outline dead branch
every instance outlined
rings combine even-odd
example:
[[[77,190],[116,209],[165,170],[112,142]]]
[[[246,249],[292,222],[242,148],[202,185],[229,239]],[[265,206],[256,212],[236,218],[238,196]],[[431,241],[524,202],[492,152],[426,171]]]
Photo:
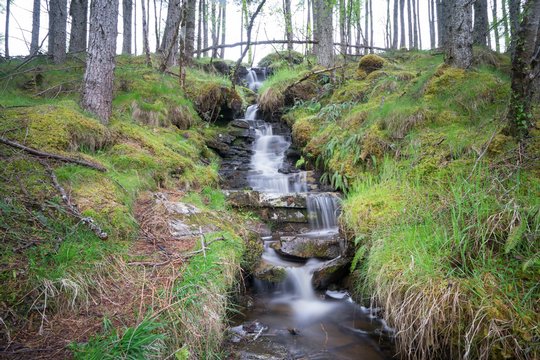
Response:
[[[101,172],[105,172],[108,170],[101,165],[78,159],[70,158],[56,154],[40,151],[23,145],[17,142],[9,140],[3,137],[0,137],[0,143],[15,148],[19,149],[27,153],[40,158],[45,158],[57,160],[62,162],[71,163],[91,168],[97,170]]]
[[[99,225],[97,225],[93,218],[89,217],[83,217],[79,210],[75,205],[71,203],[70,198],[66,191],[60,184],[52,168],[44,160],[40,160],[50,178],[54,188],[59,192],[63,201],[68,209],[69,213],[77,218],[93,232],[94,232],[97,237],[105,241],[108,237],[108,234],[104,231],[103,231]]]
[[[287,93],[290,89],[304,81],[310,78],[311,76],[316,75],[327,72],[330,72],[340,68],[344,67],[344,65],[338,65],[340,66],[335,66],[333,67],[320,70],[312,71],[307,74],[298,80],[291,84],[285,89],[284,93]]]

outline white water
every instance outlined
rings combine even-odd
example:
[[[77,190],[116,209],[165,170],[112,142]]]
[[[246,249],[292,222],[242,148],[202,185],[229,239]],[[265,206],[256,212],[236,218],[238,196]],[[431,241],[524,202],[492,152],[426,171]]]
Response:
[[[327,235],[338,234],[339,225],[337,219],[340,209],[340,199],[336,196],[332,194],[322,193],[314,193],[308,195],[307,200],[308,219],[312,231],[307,234]]]
[[[256,92],[260,87],[262,83],[259,79],[259,78],[256,71],[252,69],[249,69],[248,72],[246,79],[249,89]]]

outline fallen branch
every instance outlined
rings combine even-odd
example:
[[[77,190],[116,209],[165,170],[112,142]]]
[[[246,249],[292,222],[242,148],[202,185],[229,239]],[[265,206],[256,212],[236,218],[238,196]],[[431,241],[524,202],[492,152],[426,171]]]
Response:
[[[71,203],[70,198],[66,191],[59,183],[57,178],[49,164],[42,160],[41,159],[40,163],[44,166],[45,170],[51,179],[53,186],[60,194],[63,201],[68,209],[70,214],[76,217],[93,232],[94,232],[97,237],[105,241],[108,237],[108,234],[100,228],[100,226],[96,224],[93,218],[89,217],[84,217],[75,205]]]
[[[70,158],[55,154],[45,152],[30,148],[19,143],[14,141],[9,140],[3,137],[0,137],[0,143],[9,146],[22,150],[30,154],[40,158],[45,158],[54,159],[63,162],[76,164],[94,169],[102,172],[106,172],[108,170],[106,168],[98,164],[93,163],[83,160],[76,159],[74,158]]]
[[[344,67],[344,65],[338,65],[340,66],[335,66],[333,67],[315,71],[313,71],[307,74],[298,80],[291,84],[285,89],[284,93],[286,93],[293,87],[310,78],[311,76],[316,75],[327,72],[330,72],[340,68]]]

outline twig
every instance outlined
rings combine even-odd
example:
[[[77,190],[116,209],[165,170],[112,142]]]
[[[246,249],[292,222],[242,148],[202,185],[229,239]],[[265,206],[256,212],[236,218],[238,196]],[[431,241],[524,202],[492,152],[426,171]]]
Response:
[[[201,244],[201,248],[203,252],[204,256],[205,259],[206,257],[206,252],[205,248],[204,235],[202,231],[202,227],[200,225],[199,227],[200,238]]]
[[[54,159],[60,161],[68,163],[74,163],[83,166],[89,167],[102,172],[106,172],[107,170],[106,168],[100,165],[83,160],[65,157],[60,155],[45,152],[30,148],[19,143],[14,141],[9,140],[3,137],[0,137],[0,143],[9,146],[22,150],[28,153],[37,157]]]
[[[311,76],[316,75],[327,72],[330,72],[340,68],[344,67],[344,65],[338,65],[340,66],[335,66],[333,67],[315,71],[313,71],[307,74],[298,80],[291,84],[285,89],[284,93],[286,93],[293,87],[297,85],[311,77]]]
[[[96,224],[93,218],[89,217],[83,217],[82,215],[76,206],[72,204],[68,195],[64,188],[60,184],[56,176],[50,166],[45,161],[41,160],[41,164],[43,165],[51,180],[54,187],[61,195],[62,200],[66,205],[69,211],[72,215],[76,217],[92,231],[94,232],[97,237],[103,240],[108,239],[108,234],[100,228],[100,226]]]

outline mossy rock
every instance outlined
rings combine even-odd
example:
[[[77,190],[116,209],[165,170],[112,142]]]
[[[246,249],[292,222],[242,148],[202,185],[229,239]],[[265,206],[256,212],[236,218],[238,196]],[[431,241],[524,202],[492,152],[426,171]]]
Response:
[[[296,51],[280,51],[272,53],[267,55],[260,60],[258,64],[259,67],[269,67],[273,68],[278,67],[283,63],[289,63],[298,65],[302,63],[304,59],[304,55]]]
[[[359,70],[362,70],[369,74],[374,71],[382,69],[386,62],[383,58],[377,55],[373,54],[369,54],[364,56],[360,59],[358,66]]]
[[[266,281],[272,283],[279,283],[285,280],[286,276],[286,271],[284,268],[271,265],[265,262],[261,261],[255,269],[253,273],[254,277],[260,280]]]

